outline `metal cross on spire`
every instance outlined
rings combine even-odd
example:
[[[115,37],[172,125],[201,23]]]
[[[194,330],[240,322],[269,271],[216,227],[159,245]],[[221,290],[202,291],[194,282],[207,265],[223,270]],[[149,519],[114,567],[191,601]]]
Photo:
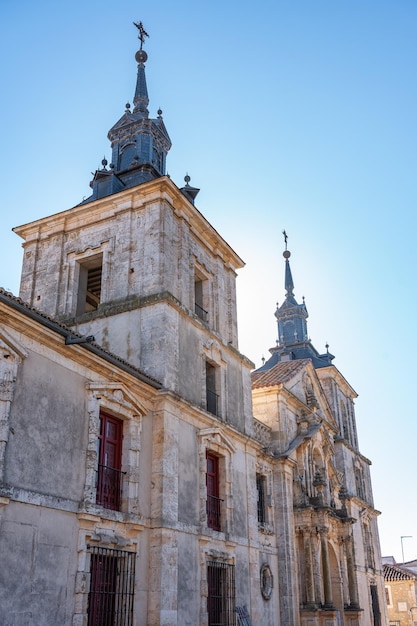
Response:
[[[149,37],[148,33],[145,30],[141,21],[139,23],[133,22],[134,26],[139,30],[138,38],[140,41],[140,50],[142,50],[145,39],[145,37]]]
[[[282,233],[284,237],[285,245],[285,250],[287,250],[287,242],[288,238],[287,234],[285,230],[283,230]]]

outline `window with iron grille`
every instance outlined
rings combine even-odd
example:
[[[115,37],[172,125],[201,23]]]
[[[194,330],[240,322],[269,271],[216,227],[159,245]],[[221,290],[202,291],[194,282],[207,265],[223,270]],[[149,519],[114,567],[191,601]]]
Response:
[[[208,561],[207,568],[208,598],[207,597],[208,626],[235,626],[236,622],[235,603],[235,586],[234,565],[218,561]]]
[[[223,501],[220,497],[219,457],[216,456],[209,452],[206,452],[206,459],[207,466],[206,475],[207,501],[206,505],[207,519],[207,526],[215,530],[220,531],[221,529],[221,505]]]
[[[206,405],[207,411],[215,415],[219,415],[219,396],[217,386],[217,372],[218,368],[207,361],[206,362]]]
[[[123,421],[102,412],[100,414],[100,431],[98,443],[99,445],[96,502],[105,508],[116,510],[120,510],[121,502],[123,472],[121,470],[122,448]]]
[[[208,322],[208,311],[206,310],[207,306],[207,290],[208,282],[206,278],[199,272],[195,269],[194,282],[194,290],[195,312],[196,315],[205,322]]]
[[[256,474],[257,500],[257,506],[258,524],[262,526],[267,523],[267,504],[266,497],[267,499],[266,488],[266,477],[260,474]]]
[[[133,626],[133,619],[134,586],[135,572],[135,553],[126,551],[99,547],[90,547],[91,557],[90,571],[91,575],[88,603],[88,626]]]

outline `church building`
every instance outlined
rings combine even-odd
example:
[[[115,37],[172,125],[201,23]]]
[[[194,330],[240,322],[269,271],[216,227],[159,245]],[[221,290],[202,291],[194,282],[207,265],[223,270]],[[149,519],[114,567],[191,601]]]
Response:
[[[160,109],[154,119],[150,116],[145,70],[147,54],[143,46],[147,34],[138,23],[140,47],[136,53],[137,75],[134,99],[108,133],[112,155],[93,176],[91,196],[73,208],[14,228],[23,241],[24,252],[19,297],[0,288],[0,623],[12,626],[384,626],[388,624],[377,525],[370,476],[370,461],[359,451],[354,411],[355,391],[334,365],[331,353],[318,354],[307,335],[307,306],[296,301],[286,236],[283,267],[285,299],[276,312],[278,335],[269,359],[258,369],[238,350],[236,276],[245,263],[195,206],[198,191],[187,177],[180,188],[166,174],[166,159],[171,143]]]

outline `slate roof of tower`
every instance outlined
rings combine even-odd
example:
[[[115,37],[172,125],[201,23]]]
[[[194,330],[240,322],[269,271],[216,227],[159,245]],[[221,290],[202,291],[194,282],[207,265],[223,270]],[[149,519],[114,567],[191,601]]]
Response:
[[[85,204],[133,187],[166,174],[166,156],[171,147],[171,141],[162,118],[162,111],[158,109],[156,118],[150,118],[148,108],[149,101],[146,81],[145,64],[148,58],[147,53],[142,49],[143,39],[141,45],[135,56],[137,63],[137,72],[136,85],[133,102],[134,106],[132,111],[130,103],[126,104],[124,113],[108,132],[108,138],[111,143],[112,155],[109,167],[106,157],[102,161],[102,168],[95,171],[90,185],[93,191],[92,195],[80,204]]]

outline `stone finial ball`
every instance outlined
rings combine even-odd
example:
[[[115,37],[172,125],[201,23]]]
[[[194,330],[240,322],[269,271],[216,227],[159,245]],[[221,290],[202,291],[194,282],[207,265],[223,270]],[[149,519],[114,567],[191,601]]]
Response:
[[[283,252],[283,257],[286,259],[288,259],[291,255],[290,251],[287,250]]]
[[[137,63],[145,63],[147,60],[148,56],[146,52],[142,49],[143,50],[138,50],[135,55],[135,60],[136,58]]]

